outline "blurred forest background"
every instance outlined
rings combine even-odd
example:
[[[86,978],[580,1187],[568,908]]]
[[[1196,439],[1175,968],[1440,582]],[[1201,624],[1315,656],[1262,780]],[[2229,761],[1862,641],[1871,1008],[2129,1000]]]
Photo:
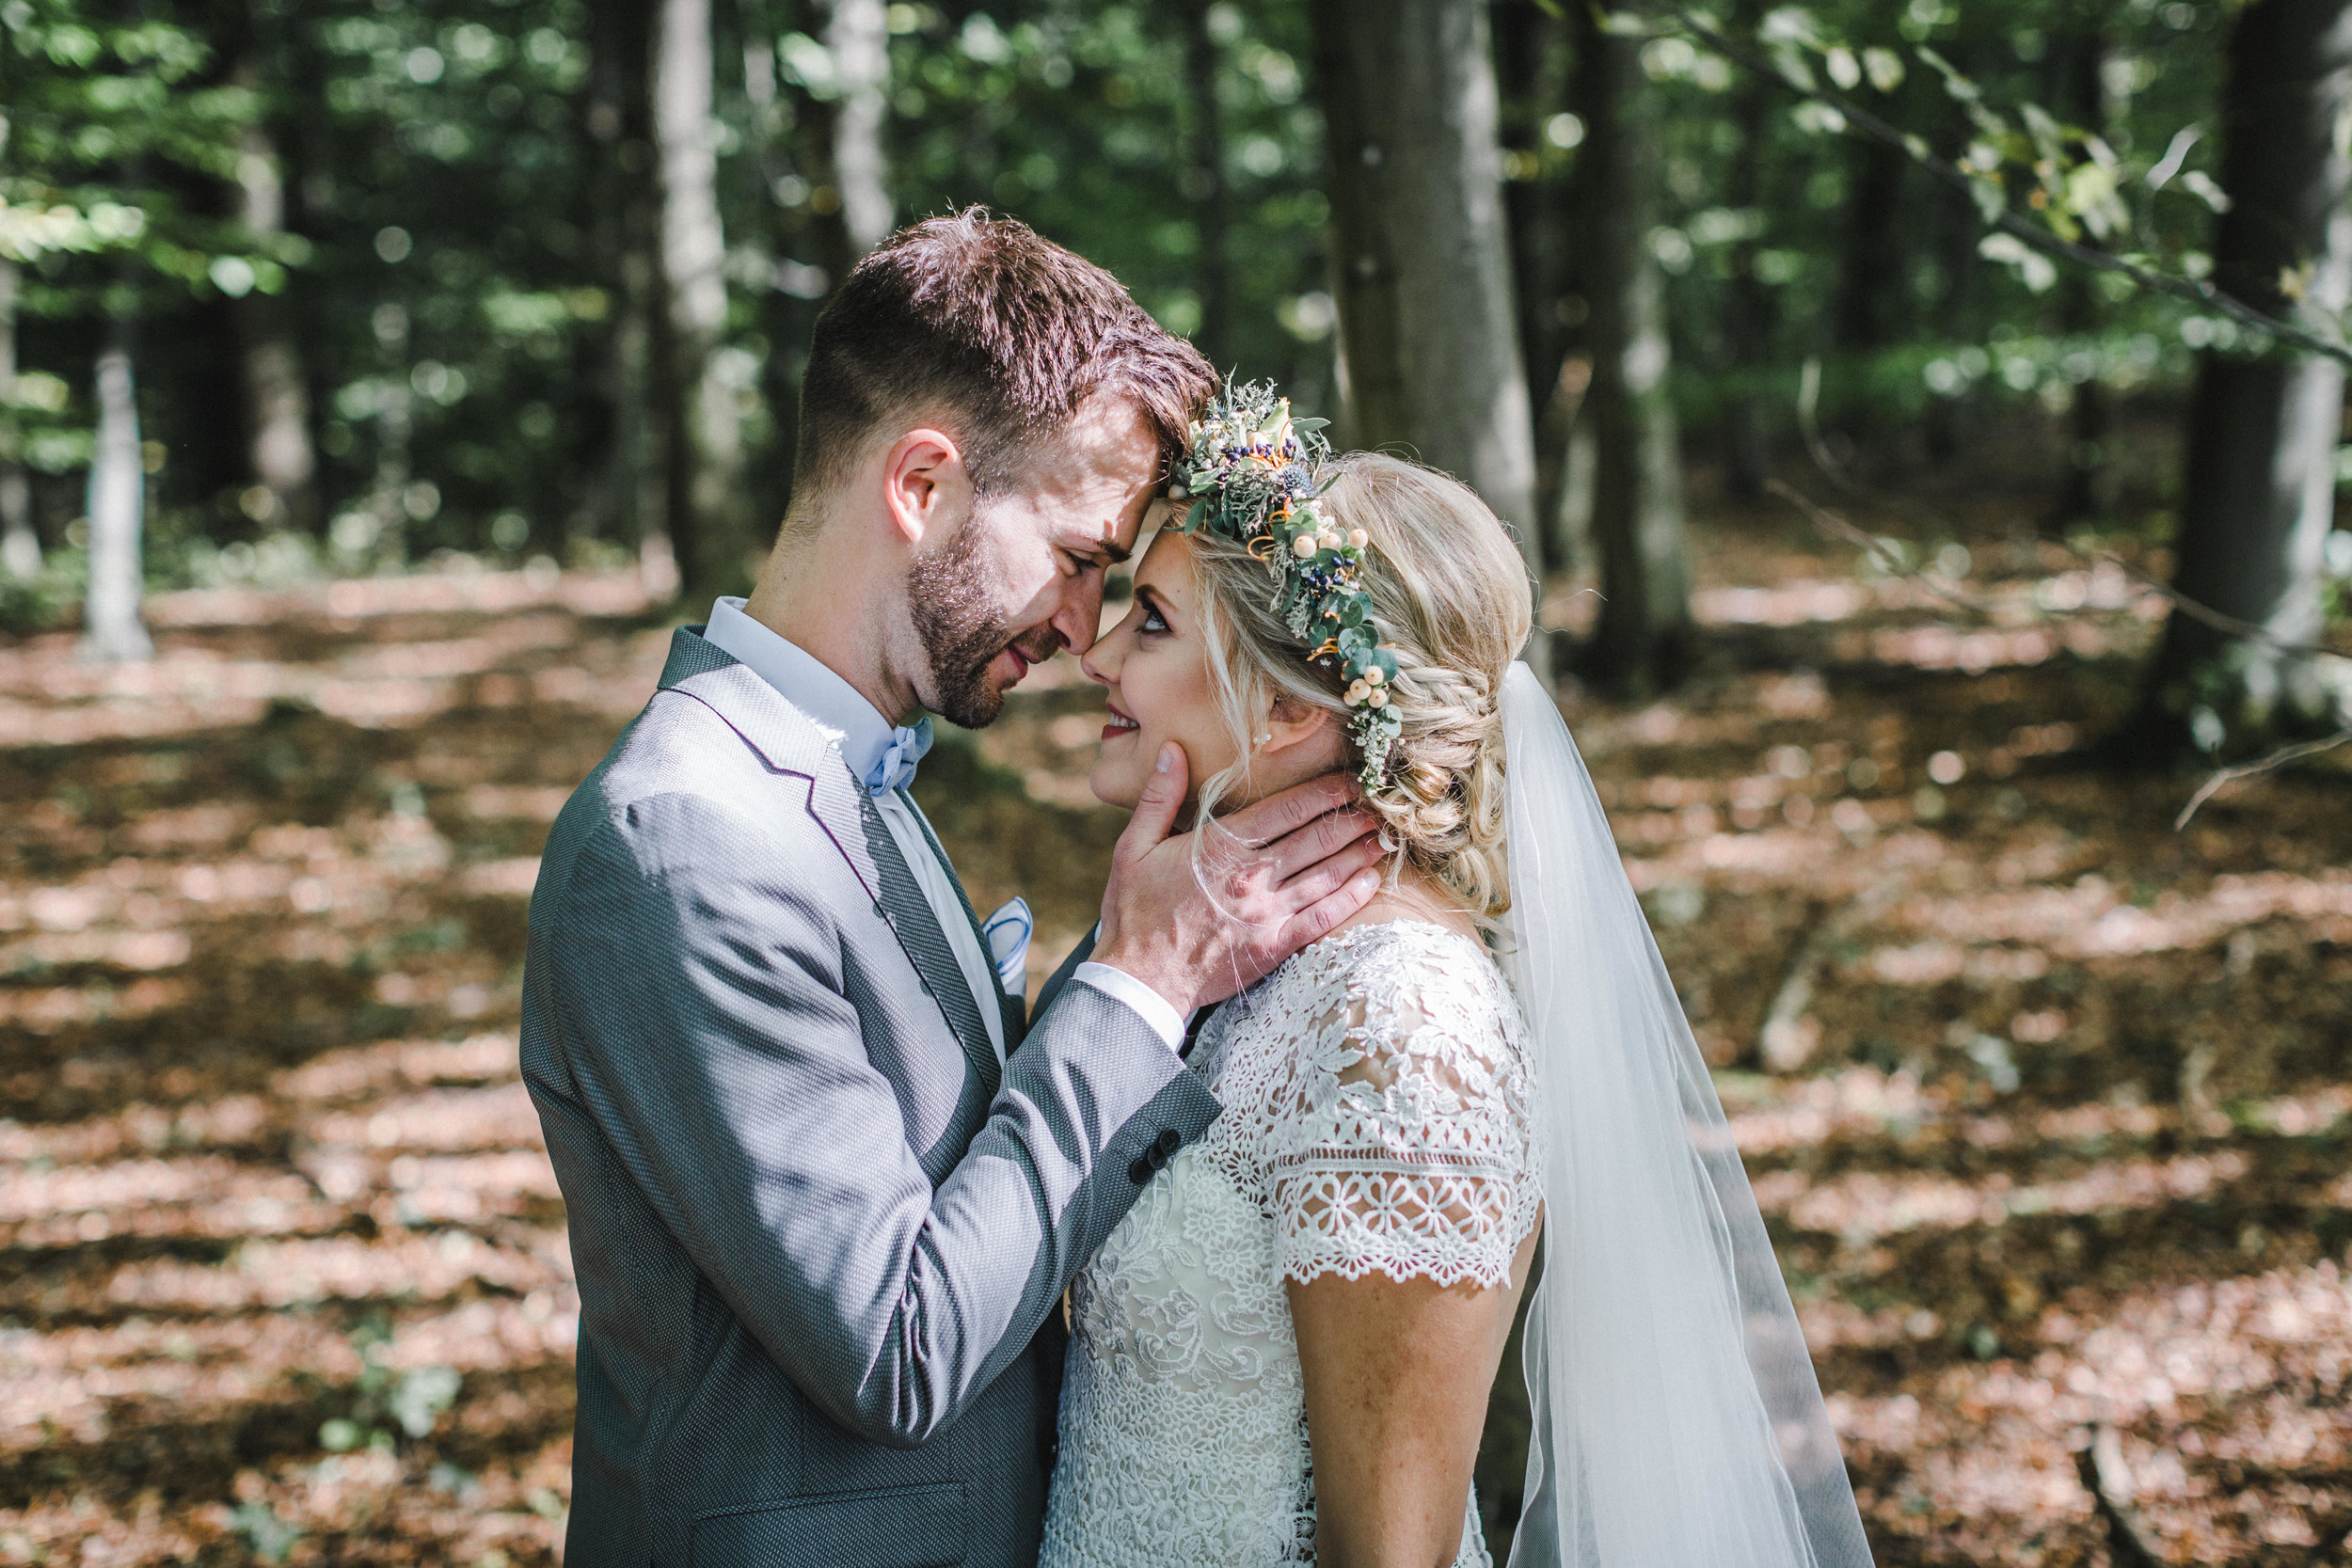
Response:
[[[1541,641],[1751,1164],[1884,1563],[2291,1564],[2352,1561],[2352,533],[2335,529],[2352,257],[2352,0],[1737,0],[1597,10],[1562,0],[0,0],[0,1563],[549,1562],[567,1504],[573,1324],[561,1207],[513,1061],[525,902],[547,822],[652,688],[671,627],[745,581],[789,491],[797,383],[814,314],[857,256],[898,222],[983,202],[1099,261],[1218,364],[1470,480],[1516,528],[1546,592]],[[1085,791],[1099,700],[1064,660],[1035,671],[994,728],[939,749],[917,787],[982,908],[1020,891],[1040,910],[1039,978],[1089,924],[1118,821]],[[1490,1541],[1510,1532],[1522,1439],[1506,1377],[1480,1467]]]

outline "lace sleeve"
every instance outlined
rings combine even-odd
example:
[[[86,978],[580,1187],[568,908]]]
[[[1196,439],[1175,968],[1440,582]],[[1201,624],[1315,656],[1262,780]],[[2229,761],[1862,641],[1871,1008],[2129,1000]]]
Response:
[[[1484,1287],[1508,1283],[1514,1253],[1534,1222],[1538,1198],[1518,1009],[1484,954],[1455,937],[1459,950],[1389,951],[1354,965],[1334,987],[1272,1103],[1264,1148],[1267,1195],[1277,1221],[1279,1264],[1283,1277],[1303,1281],[1331,1272],[1354,1280],[1376,1270],[1396,1280],[1427,1276],[1445,1286],[1470,1279]]]

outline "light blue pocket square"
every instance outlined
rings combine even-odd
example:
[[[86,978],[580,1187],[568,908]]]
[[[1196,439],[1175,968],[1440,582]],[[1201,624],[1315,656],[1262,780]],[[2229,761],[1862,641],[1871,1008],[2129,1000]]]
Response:
[[[987,917],[982,928],[1001,988],[1009,995],[1019,997],[1025,994],[1025,961],[1034,927],[1033,913],[1025,899],[1015,896]]]

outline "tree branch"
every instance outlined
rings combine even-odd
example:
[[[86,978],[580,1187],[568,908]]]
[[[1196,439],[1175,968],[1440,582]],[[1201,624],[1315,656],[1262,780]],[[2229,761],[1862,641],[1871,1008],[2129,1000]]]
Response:
[[[2330,657],[2352,661],[2352,652],[2320,642],[2297,642],[2285,640],[2263,626],[2232,616],[2154,579],[2109,551],[2085,551],[2066,543],[2052,541],[2078,560],[2110,563],[2139,587],[2155,594],[2181,611],[2224,634],[2261,643],[2289,657]],[[1930,522],[1951,530],[1950,521],[1906,500],[1865,488],[1844,473],[1819,433],[1817,411],[1820,380],[1818,357],[1806,359],[1797,404],[1800,431],[1813,464],[1832,483],[1851,495],[1884,505],[1892,503],[1927,515]],[[1908,576],[1939,598],[1987,614],[1982,602],[1968,602],[1938,588],[1932,579],[1905,568],[1873,538],[1775,480],[1765,488],[1788,499],[1813,516],[1817,526],[1867,550],[1885,566],[1892,562],[1892,575]]]
[[[2223,634],[2263,643],[2278,653],[2293,657],[2326,657],[2352,660],[2352,652],[2321,643],[2294,642],[2280,638],[2256,623],[2248,622],[2214,609],[2151,578],[2109,551],[2080,551],[2070,546],[2060,546],[2078,558],[2112,563],[2136,584],[2167,599],[2180,611]]]
[[[2110,252],[2066,241],[2005,205],[1989,226],[2046,255],[2129,278],[2142,288],[2217,312],[2292,345],[2352,366],[2352,347],[2259,310],[2207,282],[2164,273]],[[1781,83],[1791,92],[1832,107],[1861,134],[1898,151],[1947,184],[1975,198],[1977,182],[1960,166],[1923,149],[1898,129],[1839,91],[1791,83],[1767,60],[1729,40],[1711,24],[1677,8],[1651,13],[1735,64]]]
[[[1919,569],[1909,567],[1879,540],[1835,513],[1821,507],[1795,488],[1777,479],[1767,480],[1765,490],[1791,502],[1806,515],[1819,530],[1868,553],[1889,576],[1910,580],[1936,598],[1977,616],[1991,618],[1992,606]]]
[[[2345,728],[2330,736],[2289,745],[2255,761],[2217,770],[2200,787],[2177,816],[2173,827],[2176,832],[2183,831],[2199,809],[2223,787],[2241,779],[2260,775],[2352,742],[2352,728]]]

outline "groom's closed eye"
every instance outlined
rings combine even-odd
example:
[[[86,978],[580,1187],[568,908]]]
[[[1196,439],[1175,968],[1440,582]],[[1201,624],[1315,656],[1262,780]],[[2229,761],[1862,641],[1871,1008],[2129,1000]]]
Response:
[[[1108,571],[1111,567],[1127,562],[1133,552],[1111,542],[1104,541],[1089,550],[1081,551],[1062,547],[1057,550],[1066,563],[1070,576],[1088,571]]]

